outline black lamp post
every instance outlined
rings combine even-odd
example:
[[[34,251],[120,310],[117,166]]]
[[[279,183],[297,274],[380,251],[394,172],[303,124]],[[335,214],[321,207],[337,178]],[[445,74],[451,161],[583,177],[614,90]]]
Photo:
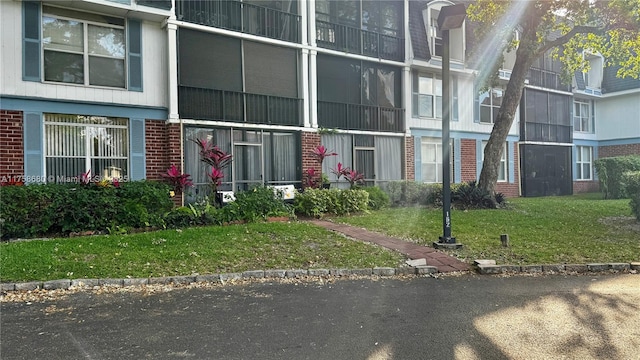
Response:
[[[456,244],[456,238],[451,236],[451,221],[450,212],[451,208],[450,175],[451,171],[450,166],[450,112],[451,108],[450,101],[451,96],[450,91],[450,51],[449,30],[461,27],[466,17],[466,9],[463,3],[455,5],[442,7],[437,20],[439,29],[442,33],[443,48],[442,61],[442,112],[443,116],[442,123],[442,145],[443,159],[442,163],[443,179],[443,234],[439,239],[437,246],[441,245],[458,247],[462,244]]]

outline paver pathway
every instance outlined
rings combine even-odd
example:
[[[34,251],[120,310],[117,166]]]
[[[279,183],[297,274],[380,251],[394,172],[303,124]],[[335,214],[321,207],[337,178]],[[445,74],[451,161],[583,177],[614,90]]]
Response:
[[[399,252],[406,255],[411,259],[426,259],[427,265],[436,267],[439,272],[467,271],[470,270],[469,265],[453,257],[429,247],[419,245],[368,230],[348,225],[336,223],[324,220],[313,219],[308,221],[315,225],[344,234],[354,239],[379,245]]]

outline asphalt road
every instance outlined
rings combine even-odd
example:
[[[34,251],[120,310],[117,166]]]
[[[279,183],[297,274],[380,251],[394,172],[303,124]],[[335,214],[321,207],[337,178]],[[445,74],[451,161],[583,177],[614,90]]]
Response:
[[[111,293],[79,292],[58,299],[39,302],[2,303],[0,317],[0,359],[427,359],[640,359],[640,274],[579,276],[501,277],[467,275],[456,277],[371,280],[367,279],[295,283],[257,283],[220,287],[167,289],[157,292],[127,290]]]

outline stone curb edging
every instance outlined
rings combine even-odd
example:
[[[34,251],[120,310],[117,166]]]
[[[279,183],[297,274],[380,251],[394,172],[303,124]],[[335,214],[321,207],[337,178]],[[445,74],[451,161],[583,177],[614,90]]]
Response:
[[[64,290],[74,287],[89,287],[102,286],[121,287],[141,285],[166,284],[186,284],[202,282],[219,283],[236,280],[293,278],[316,277],[380,276],[385,277],[408,275],[429,275],[439,273],[436,266],[417,266],[415,267],[380,267],[356,269],[300,269],[252,270],[239,273],[229,273],[202,275],[143,278],[105,279],[65,279],[46,281],[37,281],[13,283],[0,283],[1,292],[16,291],[31,291],[40,289],[49,290]],[[485,275],[527,273],[544,273],[548,274],[561,273],[592,273],[640,271],[640,261],[631,263],[606,263],[572,264],[524,265],[477,265],[478,274]]]
[[[640,271],[640,262],[633,262],[631,263],[600,263],[578,264],[556,264],[534,265],[508,265],[480,264],[476,265],[479,274],[486,275],[504,274],[525,273],[545,273],[549,274],[558,273],[591,273]]]
[[[13,291],[31,291],[40,289],[49,290],[68,289],[72,287],[88,287],[103,286],[120,287],[140,285],[165,284],[186,284],[202,282],[219,283],[235,280],[244,280],[269,278],[273,279],[315,277],[378,276],[387,277],[399,275],[428,275],[438,273],[436,266],[417,266],[400,268],[382,267],[355,269],[294,269],[286,270],[282,269],[270,270],[252,270],[239,273],[228,273],[191,276],[178,276],[143,278],[105,279],[65,279],[46,281],[38,281],[0,284],[0,291],[4,292]]]

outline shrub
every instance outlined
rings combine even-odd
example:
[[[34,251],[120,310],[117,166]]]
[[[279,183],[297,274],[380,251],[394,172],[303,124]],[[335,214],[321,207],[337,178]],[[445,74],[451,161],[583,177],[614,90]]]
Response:
[[[236,193],[236,200],[224,206],[220,215],[222,222],[228,222],[240,220],[251,222],[265,220],[269,217],[289,216],[293,216],[293,210],[292,206],[284,202],[279,194],[274,193],[273,188],[261,186],[242,192]]]
[[[5,186],[0,188],[0,223],[2,227],[1,236],[4,239],[20,237],[31,237],[87,231],[104,231],[110,228],[123,228],[157,226],[162,225],[162,216],[174,206],[169,197],[169,186],[165,183],[138,181],[134,182],[120,183],[118,187],[101,185],[96,183],[82,184],[34,184],[26,186]]]
[[[178,207],[173,209],[164,216],[164,221],[166,228],[182,228],[191,226],[195,224],[195,217],[193,211],[188,207]]]
[[[455,188],[452,188],[451,195],[452,203],[457,207],[463,209],[473,209],[494,208],[496,207],[491,195],[488,191],[485,191],[478,187],[476,181],[472,181],[460,185]]]
[[[631,198],[630,205],[632,211],[640,222],[640,170],[635,172],[628,172],[624,174],[624,181],[626,184],[626,190],[630,198]]]
[[[296,212],[306,216],[319,217],[325,214],[343,215],[360,212],[366,212],[368,209],[369,195],[368,191],[357,189],[349,189],[345,190],[335,189],[313,189],[309,188],[296,196],[294,204]]]
[[[361,188],[369,193],[369,200],[368,205],[369,209],[378,210],[389,206],[390,200],[388,195],[379,187],[367,187]]]
[[[615,199],[628,197],[625,188],[623,174],[627,172],[640,171],[640,156],[636,155],[631,155],[627,156],[623,156],[597,159],[593,162],[599,179],[601,191],[602,191],[605,198]]]

